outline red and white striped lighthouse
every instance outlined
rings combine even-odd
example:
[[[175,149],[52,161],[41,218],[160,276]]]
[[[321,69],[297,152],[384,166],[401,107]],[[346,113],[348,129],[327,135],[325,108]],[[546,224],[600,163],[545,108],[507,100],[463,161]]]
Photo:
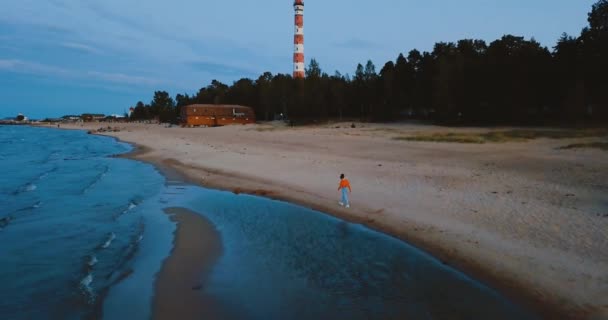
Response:
[[[304,21],[303,17],[304,13],[304,0],[295,0],[294,4],[295,14],[295,28],[294,43],[295,47],[294,58],[294,67],[293,78],[305,78],[304,48]]]

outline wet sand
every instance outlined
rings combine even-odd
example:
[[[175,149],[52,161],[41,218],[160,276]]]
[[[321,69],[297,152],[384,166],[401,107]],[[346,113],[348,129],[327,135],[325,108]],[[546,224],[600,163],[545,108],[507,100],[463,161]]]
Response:
[[[579,140],[554,140],[542,139],[526,142],[477,145],[468,144],[396,141],[391,138],[411,132],[478,131],[486,129],[399,125],[358,125],[356,129],[342,127],[274,128],[264,125],[198,129],[168,128],[159,125],[119,124],[121,131],[106,134],[144,147],[130,157],[180,172],[192,182],[203,186],[259,195],[300,204],[351,221],[360,223],[407,241],[430,252],[441,260],[498,289],[512,300],[539,311],[546,318],[568,318],[575,319],[600,318],[608,313],[608,226],[606,194],[608,177],[608,153],[596,150],[557,150],[562,146]],[[337,206],[337,174],[345,172],[353,185],[353,206],[349,211]],[[97,129],[101,124],[77,125],[72,129]]]
[[[157,278],[153,306],[153,319],[219,319],[218,311],[213,299],[203,294],[205,286],[205,277],[211,270],[222,251],[220,235],[211,223],[202,216],[185,208],[168,208],[164,210],[177,224],[174,241],[174,247],[172,253],[164,262],[161,270]]]

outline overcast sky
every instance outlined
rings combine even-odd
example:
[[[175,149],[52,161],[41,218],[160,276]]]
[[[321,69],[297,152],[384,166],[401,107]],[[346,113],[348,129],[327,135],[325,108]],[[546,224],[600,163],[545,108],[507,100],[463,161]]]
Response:
[[[199,0],[147,1],[115,0],[3,0],[0,11],[0,117],[13,116],[20,112],[35,118],[85,112],[121,113],[139,100],[150,102],[154,90],[168,90],[173,97],[176,93],[194,93],[214,79],[230,84],[242,77],[257,78],[262,72],[291,73],[293,46],[293,0],[239,1],[233,0],[211,1]],[[586,19],[594,0],[463,0],[459,1],[419,0],[306,0],[305,5],[305,59],[316,58],[325,72],[353,73],[357,63],[371,59],[379,70],[385,62],[413,49],[431,50],[435,42],[474,38],[490,42],[506,34],[532,37],[551,49],[563,31],[576,36],[587,23]]]

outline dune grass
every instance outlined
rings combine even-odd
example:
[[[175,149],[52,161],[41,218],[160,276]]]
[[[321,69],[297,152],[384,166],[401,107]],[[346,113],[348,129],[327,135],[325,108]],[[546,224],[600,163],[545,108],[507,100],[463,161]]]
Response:
[[[280,128],[274,127],[255,127],[247,130],[254,130],[260,132],[266,132],[278,130]]]
[[[572,149],[589,148],[593,148],[608,151],[608,142],[593,142],[589,143],[584,143],[572,144],[557,148],[560,150]]]
[[[601,137],[608,136],[608,129],[552,130],[536,130],[518,129],[516,130],[500,131],[473,133],[425,133],[408,136],[401,136],[392,138],[396,140],[411,141],[438,142],[467,143],[475,143],[479,144],[486,143],[517,142],[521,142],[541,138],[559,139],[574,138],[578,138]]]
[[[411,136],[403,136],[392,138],[395,140],[411,141],[424,142],[442,142],[465,143],[485,143],[485,140],[483,136],[479,134],[467,133],[434,133],[432,134],[419,134]]]

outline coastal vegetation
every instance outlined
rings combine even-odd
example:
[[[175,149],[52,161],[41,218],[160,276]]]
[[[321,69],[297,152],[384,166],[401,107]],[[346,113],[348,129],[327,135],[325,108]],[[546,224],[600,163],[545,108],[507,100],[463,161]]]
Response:
[[[572,149],[589,148],[593,148],[608,151],[608,142],[592,142],[588,143],[584,143],[572,144],[558,148],[561,149]]]
[[[316,60],[312,59],[306,70],[306,79],[294,79],[291,75],[264,73],[256,79],[243,78],[229,85],[214,80],[194,94],[177,94],[174,99],[167,91],[156,91],[151,103],[137,102],[131,119],[158,118],[162,121],[178,121],[180,107],[194,103],[247,105],[255,109],[257,119],[268,120],[288,118],[297,122],[311,122],[332,119],[359,119],[365,121],[389,121],[407,118],[423,119],[451,125],[468,124],[491,125],[504,124],[529,125],[566,125],[600,123],[608,123],[608,49],[608,0],[598,0],[588,15],[588,25],[575,37],[564,33],[552,49],[544,47],[533,38],[506,35],[488,44],[484,40],[466,39],[455,42],[437,42],[431,52],[413,50],[406,54],[399,54],[396,60],[387,62],[378,72],[372,61],[358,65],[353,75],[336,72],[332,75],[323,71]]]
[[[477,143],[523,142],[539,138],[558,139],[591,138],[608,138],[608,129],[589,129],[567,130],[523,130],[519,129],[517,130],[498,131],[473,133],[463,132],[457,133],[453,132],[431,133],[425,133],[394,137],[395,140],[435,142]],[[596,147],[601,148],[607,144],[603,143],[592,143],[591,144],[571,145],[562,149],[568,149],[580,147]]]

